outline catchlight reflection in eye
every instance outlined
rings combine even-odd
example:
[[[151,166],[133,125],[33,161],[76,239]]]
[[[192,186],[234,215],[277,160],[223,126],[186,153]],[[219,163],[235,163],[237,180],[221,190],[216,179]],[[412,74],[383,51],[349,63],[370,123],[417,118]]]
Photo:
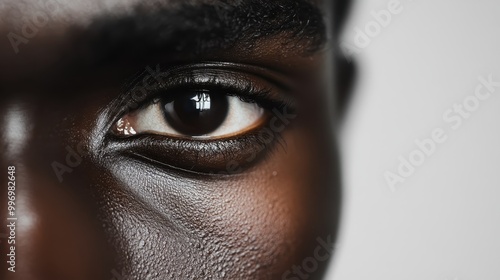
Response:
[[[209,110],[211,102],[210,95],[206,94],[207,93],[202,93],[190,98],[195,102],[196,106],[195,105],[196,109],[201,110],[199,111]]]

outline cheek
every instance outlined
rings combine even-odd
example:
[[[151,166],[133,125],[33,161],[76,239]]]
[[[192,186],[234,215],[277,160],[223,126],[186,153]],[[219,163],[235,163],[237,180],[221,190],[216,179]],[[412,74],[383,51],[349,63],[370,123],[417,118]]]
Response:
[[[321,207],[314,207],[316,196],[322,186],[317,184],[315,161],[310,150],[311,144],[308,140],[284,135],[286,144],[279,148],[267,159],[241,174],[228,177],[222,180],[192,179],[176,177],[124,160],[113,160],[120,163],[111,166],[111,177],[118,181],[108,185],[102,195],[107,202],[103,204],[109,225],[110,236],[118,237],[113,239],[119,255],[123,256],[124,273],[146,278],[145,272],[154,271],[168,278],[173,271],[180,274],[173,278],[203,278],[210,274],[213,278],[248,279],[279,279],[282,273],[312,254],[315,239],[322,234],[318,228]]]

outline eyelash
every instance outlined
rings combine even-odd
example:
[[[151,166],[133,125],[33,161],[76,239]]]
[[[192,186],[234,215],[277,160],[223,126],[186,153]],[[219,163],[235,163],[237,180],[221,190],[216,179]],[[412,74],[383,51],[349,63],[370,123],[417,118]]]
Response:
[[[197,89],[204,89],[222,91],[228,96],[238,97],[242,102],[255,103],[264,109],[288,107],[293,111],[295,105],[291,99],[285,97],[280,100],[277,98],[272,99],[272,89],[268,88],[257,88],[249,81],[244,80],[236,82],[232,81],[224,81],[216,77],[211,77],[207,80],[203,78],[203,82],[191,75],[185,75],[181,80],[172,82],[175,85],[167,86],[159,85],[155,83],[152,89],[150,89],[145,99],[135,110],[144,108],[160,101],[160,99],[165,98],[173,99],[178,94],[182,94],[182,90]]]

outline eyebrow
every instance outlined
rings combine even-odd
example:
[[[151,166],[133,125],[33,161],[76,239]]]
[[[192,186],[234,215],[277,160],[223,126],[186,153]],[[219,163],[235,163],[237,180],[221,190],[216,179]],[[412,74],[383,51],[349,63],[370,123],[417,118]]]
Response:
[[[322,14],[316,5],[312,4],[309,0],[236,0],[229,3],[222,3],[210,4],[206,3],[184,4],[171,8],[161,8],[153,9],[149,7],[137,6],[132,13],[120,16],[112,15],[103,15],[93,20],[91,24],[78,32],[79,36],[74,49],[80,51],[78,57],[87,64],[98,65],[112,63],[120,59],[134,59],[162,55],[172,56],[195,55],[228,49],[235,46],[240,46],[251,49],[259,39],[271,38],[282,34],[284,43],[296,48],[301,48],[305,53],[314,52],[322,48],[326,41],[326,28]]]

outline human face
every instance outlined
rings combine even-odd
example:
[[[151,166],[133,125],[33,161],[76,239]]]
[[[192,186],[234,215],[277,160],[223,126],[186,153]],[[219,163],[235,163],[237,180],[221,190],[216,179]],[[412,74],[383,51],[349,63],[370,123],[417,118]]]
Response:
[[[15,166],[16,240],[15,274],[3,269],[4,279],[309,279],[321,276],[331,250],[324,245],[334,240],[339,203],[337,168],[333,144],[331,73],[331,64],[324,17],[329,15],[315,3],[304,0],[263,1],[173,0],[141,1],[137,0],[33,1],[5,0],[1,3],[0,92],[1,167]],[[2,265],[9,261],[5,253],[12,246],[2,241]],[[8,208],[2,207],[2,221],[9,217]],[[6,190],[2,195],[2,206],[8,199]]]

